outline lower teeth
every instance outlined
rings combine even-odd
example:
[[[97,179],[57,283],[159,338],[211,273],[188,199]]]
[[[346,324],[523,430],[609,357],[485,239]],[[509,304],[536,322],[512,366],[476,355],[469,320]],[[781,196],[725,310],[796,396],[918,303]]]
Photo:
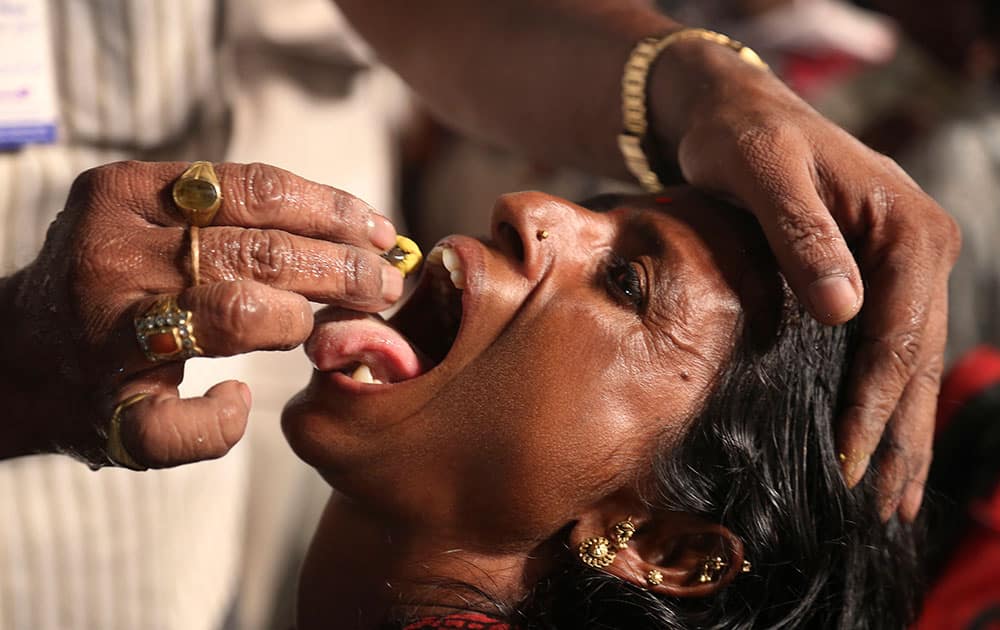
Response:
[[[384,384],[384,382],[378,379],[375,379],[370,368],[364,364],[359,365],[351,375],[352,379],[359,382],[369,384]]]

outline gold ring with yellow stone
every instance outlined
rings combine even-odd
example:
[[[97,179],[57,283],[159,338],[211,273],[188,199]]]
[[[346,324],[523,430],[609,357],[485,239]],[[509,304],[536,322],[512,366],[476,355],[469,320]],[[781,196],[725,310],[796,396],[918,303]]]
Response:
[[[172,193],[173,200],[190,226],[189,237],[191,254],[190,259],[192,283],[196,287],[200,282],[200,240],[199,229],[211,224],[222,202],[221,183],[211,163],[206,161],[196,161],[178,179],[173,186]]]

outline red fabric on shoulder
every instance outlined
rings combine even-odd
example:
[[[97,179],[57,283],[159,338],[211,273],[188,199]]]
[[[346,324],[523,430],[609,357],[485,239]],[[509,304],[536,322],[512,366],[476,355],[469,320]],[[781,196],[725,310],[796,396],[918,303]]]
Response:
[[[1000,350],[987,346],[979,346],[966,354],[949,370],[942,383],[938,404],[936,433],[940,434],[941,430],[948,425],[964,404],[993,384],[1000,382]]]
[[[925,600],[921,616],[910,630],[963,630],[967,629],[988,630],[1000,628],[1000,484],[988,499],[977,500],[966,506],[971,522],[969,529],[948,562],[944,571],[932,586]],[[944,379],[938,405],[937,434],[949,424],[965,404],[990,387],[1000,383],[1000,351],[986,346],[975,349],[961,358]]]
[[[407,625],[403,630],[513,630],[509,624],[494,619],[480,613],[458,613],[442,617],[426,618]]]
[[[1000,628],[1000,492],[995,492],[990,501],[973,507],[972,511],[976,520],[951,558],[945,571],[934,584],[924,602],[924,607],[918,620],[911,630],[976,629],[983,630]]]

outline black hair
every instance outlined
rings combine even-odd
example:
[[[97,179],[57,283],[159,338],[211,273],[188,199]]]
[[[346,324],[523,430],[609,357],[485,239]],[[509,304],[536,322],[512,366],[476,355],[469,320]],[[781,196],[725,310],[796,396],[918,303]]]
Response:
[[[742,337],[700,413],[683,436],[662,448],[652,467],[654,493],[645,496],[653,513],[689,512],[722,524],[740,538],[752,568],[710,597],[678,598],[660,597],[600,571],[584,567],[565,543],[559,567],[535,586],[529,597],[508,618],[515,627],[535,630],[607,628],[641,630],[648,628],[831,628],[856,630],[906,627],[916,616],[921,586],[915,529],[893,518],[884,524],[879,517],[874,468],[854,490],[847,488],[840,474],[833,433],[856,337],[854,323],[834,328],[818,325],[785,290],[777,322],[765,339],[745,325]]]

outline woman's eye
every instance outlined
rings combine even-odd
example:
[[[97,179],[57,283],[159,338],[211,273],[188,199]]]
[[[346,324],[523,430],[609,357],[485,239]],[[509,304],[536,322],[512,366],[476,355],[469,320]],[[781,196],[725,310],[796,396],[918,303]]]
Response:
[[[607,267],[607,278],[608,286],[615,298],[637,310],[641,308],[645,301],[643,282],[643,269],[639,263],[631,262],[616,256]]]

